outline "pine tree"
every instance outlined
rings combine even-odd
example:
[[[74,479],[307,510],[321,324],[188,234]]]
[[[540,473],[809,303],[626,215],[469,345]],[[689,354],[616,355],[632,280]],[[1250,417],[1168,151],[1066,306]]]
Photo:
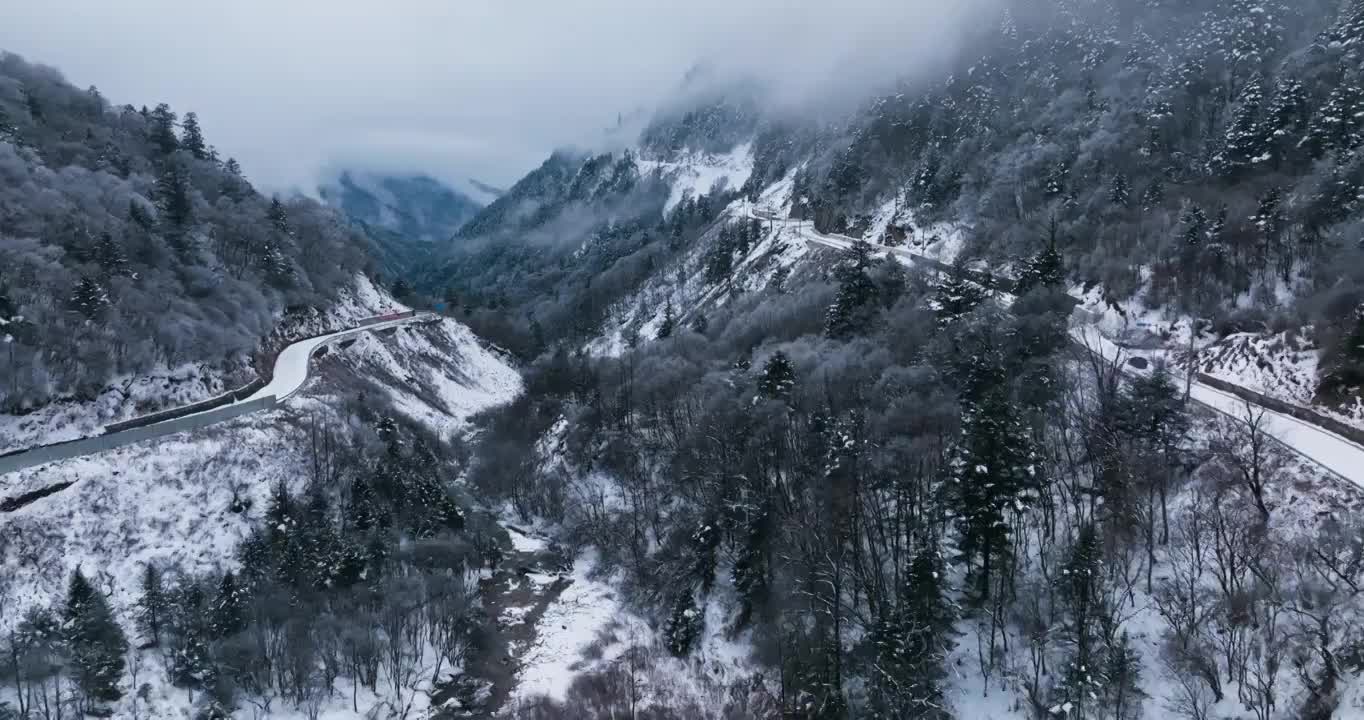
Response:
[[[1224,137],[1225,150],[1221,161],[1226,175],[1239,176],[1251,170],[1257,165],[1272,159],[1271,138],[1264,131],[1260,116],[1263,103],[1263,79],[1258,75],[1243,88],[1237,102],[1234,117]]]
[[[157,188],[157,200],[162,220],[172,231],[177,233],[184,230],[191,223],[193,208],[189,193],[189,185],[186,171],[179,163],[171,161],[167,163],[158,179]]]
[[[232,637],[246,628],[246,600],[244,591],[239,587],[233,573],[227,571],[220,582],[218,594],[214,604],[210,622],[210,637],[217,639]]]
[[[1336,403],[1347,401],[1353,396],[1357,396],[1364,387],[1364,305],[1359,305],[1346,320],[1346,333],[1322,358],[1322,369],[1318,395],[1327,402]]]
[[[742,628],[750,622],[755,611],[765,607],[768,600],[768,545],[772,531],[772,515],[768,499],[764,498],[757,507],[747,506],[741,529],[741,544],[737,558],[731,572],[732,581],[739,596],[740,610],[737,625]]]
[[[671,300],[669,299],[665,307],[664,316],[657,330],[656,337],[657,340],[664,340],[671,336],[674,330],[675,320]]]
[[[187,112],[182,125],[182,135],[179,141],[180,147],[190,152],[193,157],[199,160],[207,160],[209,156],[204,138],[195,112]]]
[[[169,156],[179,149],[179,140],[175,133],[176,115],[167,104],[163,103],[157,106],[150,115],[151,128],[150,133],[150,140],[162,156]]]
[[[876,653],[876,667],[871,677],[873,691],[872,716],[902,719],[944,720],[950,716],[945,707],[942,687],[947,675],[945,663],[951,647],[956,609],[948,598],[944,584],[945,572],[935,547],[924,547],[914,556],[898,594],[897,602],[874,626],[869,638]]]
[[[689,326],[692,331],[698,334],[704,335],[708,329],[708,320],[706,315],[699,310],[693,312]]]
[[[22,93],[28,113],[32,122],[39,125],[44,124],[46,119],[42,103],[36,94],[28,89],[24,89]]]
[[[1113,177],[1109,195],[1110,202],[1118,207],[1125,208],[1129,206],[1131,199],[1131,191],[1130,182],[1126,174],[1122,172],[1118,172]]]
[[[224,171],[222,185],[222,193],[235,200],[240,200],[247,195],[251,188],[243,174],[239,163],[233,158],[229,158],[223,165]]]
[[[1311,115],[1305,88],[1300,80],[1292,76],[1279,78],[1273,96],[1263,118],[1260,134],[1267,139],[1273,155],[1274,167],[1280,167],[1285,159],[1291,159],[1309,126]]]
[[[272,199],[269,209],[267,212],[267,218],[276,231],[285,236],[292,236],[293,232],[289,222],[288,213],[286,208],[277,196]]]
[[[1097,532],[1092,524],[1084,524],[1060,572],[1058,595],[1067,611],[1064,616],[1061,634],[1069,648],[1069,658],[1058,679],[1057,700],[1070,712],[1083,717],[1104,686],[1103,665],[1104,654],[1099,629],[1101,623],[1110,609],[1105,606],[1103,598],[1102,551]]]
[[[346,519],[347,529],[353,529],[362,532],[366,532],[379,526],[381,522],[381,511],[378,497],[372,486],[363,474],[357,474],[352,481],[350,494],[344,515]]]
[[[1258,265],[1261,272],[1267,268],[1270,258],[1283,255],[1282,241],[1287,222],[1282,206],[1283,194],[1281,189],[1276,186],[1270,188],[1260,197],[1256,214],[1252,218],[1261,240]]]
[[[95,589],[78,569],[73,574],[69,583],[66,603],[63,613],[63,636],[71,656],[77,685],[88,700],[96,702],[111,702],[123,697],[119,685],[123,672],[128,644],[125,635],[113,617],[105,597]]]
[[[398,299],[401,299],[409,295],[412,291],[410,286],[405,279],[400,278],[395,281],[391,287],[391,292],[394,297]]]
[[[836,271],[840,284],[835,300],[826,313],[826,336],[836,339],[846,339],[865,331],[872,318],[872,312],[877,305],[878,289],[867,272],[872,262],[872,248],[867,242],[859,240],[850,248],[849,255]]]
[[[795,370],[788,356],[783,351],[776,351],[766,362],[758,386],[759,393],[766,398],[777,400],[785,400],[789,399],[795,380]]]
[[[1053,289],[1063,287],[1065,280],[1063,260],[1057,246],[1058,229],[1056,220],[1052,218],[1047,246],[1024,264],[1015,286],[1015,293],[1021,295],[1035,288],[1044,288]]]
[[[1048,198],[1054,198],[1059,196],[1066,192],[1069,173],[1069,164],[1063,161],[1057,161],[1049,170],[1044,183],[1044,195]]]
[[[1359,86],[1364,78],[1358,73],[1342,69],[1339,81],[1332,85],[1332,89],[1325,102],[1312,119],[1306,136],[1302,142],[1313,158],[1320,158],[1331,152],[1343,153],[1354,149],[1364,142],[1364,89]]]
[[[1196,247],[1202,245],[1206,239],[1208,224],[1207,216],[1203,209],[1196,205],[1191,205],[1185,212],[1181,218],[1182,229],[1180,235],[1183,244],[1187,247]]]
[[[171,678],[174,683],[181,686],[202,687],[210,685],[214,670],[210,654],[207,610],[203,591],[197,584],[190,582],[175,593],[172,611],[172,637]]]
[[[733,269],[734,241],[727,225],[721,231],[718,238],[706,254],[704,264],[704,274],[705,280],[709,285],[729,280]]]
[[[1018,416],[1018,411],[1001,387],[983,391],[981,400],[964,402],[961,437],[953,461],[953,478],[955,486],[955,514],[961,539],[961,550],[968,562],[978,560],[982,563],[979,578],[982,597],[989,597],[992,578],[996,570],[1003,571],[999,565],[1007,561],[1011,532],[1008,513],[1020,511],[1032,501],[1038,481],[1035,454],[1030,434]]]
[[[962,274],[949,271],[937,284],[934,298],[931,303],[937,315],[940,324],[946,324],[968,314],[986,300],[987,293],[976,284],[964,278]]]
[[[137,625],[151,647],[160,646],[163,631],[168,620],[169,608],[169,600],[164,586],[161,572],[149,562],[144,568],[141,584],[141,596],[138,601],[136,615]]]
[[[107,278],[125,274],[127,266],[127,259],[120,244],[116,241],[111,233],[105,232],[101,234],[96,253],[96,260]]]
[[[287,283],[293,273],[293,267],[289,260],[280,247],[276,238],[271,237],[261,243],[257,251],[256,265],[271,281],[281,285]],[[410,293],[410,288],[405,288],[404,294]]]
[[[1306,202],[1304,244],[1309,246],[1319,240],[1330,226],[1344,221],[1355,214],[1364,200],[1364,178],[1360,178],[1364,170],[1364,165],[1354,162],[1350,155],[1340,155],[1325,176],[1320,178],[1316,186]]]
[[[1140,653],[1132,646],[1128,633],[1125,629],[1114,643],[1109,647],[1103,669],[1103,675],[1105,679],[1105,706],[1112,709],[1114,720],[1127,720],[1141,717],[1141,703],[1147,696],[1141,685],[1141,673],[1142,665]]]
[[[665,646],[672,655],[682,658],[690,654],[693,645],[703,629],[704,618],[697,608],[690,589],[681,592],[676,599],[663,633]]]
[[[1150,211],[1158,208],[1163,204],[1165,199],[1164,184],[1162,179],[1158,177],[1153,179],[1143,192],[1140,200],[1141,206],[1145,211]]]
[[[699,584],[703,594],[710,592],[713,586],[717,564],[717,552],[719,548],[721,537],[714,524],[706,522],[701,524],[691,536],[690,541],[690,549],[692,553],[691,575]]]
[[[108,294],[98,281],[90,277],[83,277],[78,283],[71,300],[71,304],[73,309],[91,319],[97,318],[110,304]]]

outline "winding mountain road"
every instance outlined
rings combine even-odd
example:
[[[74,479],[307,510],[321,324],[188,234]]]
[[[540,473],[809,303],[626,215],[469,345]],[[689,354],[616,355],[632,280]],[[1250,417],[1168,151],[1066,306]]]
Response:
[[[1364,446],[1322,427],[1260,405],[1195,380],[1190,386],[1190,399],[1218,413],[1244,423],[1252,417],[1258,417],[1260,428],[1290,450],[1343,481],[1364,490]],[[748,216],[765,222],[781,223],[807,242],[841,250],[850,249],[857,240],[853,237],[818,232],[811,221],[779,218],[777,212],[749,206]],[[1076,344],[1098,354],[1107,360],[1117,362],[1123,359],[1125,350],[1106,338],[1087,320],[1086,312],[1077,308],[1069,332]],[[946,264],[903,248],[887,246],[868,241],[877,250],[889,253],[905,264],[922,264],[940,271],[947,269]],[[1143,372],[1123,363],[1122,372],[1139,376]],[[1177,369],[1170,368],[1181,386],[1186,380]]]
[[[308,379],[309,360],[320,348],[363,333],[419,322],[429,321],[438,317],[431,313],[416,313],[412,316],[360,325],[353,328],[295,342],[285,347],[277,356],[271,382],[241,402],[272,396],[279,400],[283,400],[297,392]]]
[[[364,320],[354,327],[296,341],[282,349],[276,357],[271,379],[259,389],[240,399],[231,393],[196,404],[105,426],[102,433],[73,440],[30,447],[20,451],[0,455],[0,475],[71,458],[102,452],[137,442],[185,431],[197,429],[240,416],[272,408],[300,390],[308,380],[310,360],[319,349],[366,332],[378,331],[415,323],[429,322],[438,315],[412,312],[397,316],[382,316]]]

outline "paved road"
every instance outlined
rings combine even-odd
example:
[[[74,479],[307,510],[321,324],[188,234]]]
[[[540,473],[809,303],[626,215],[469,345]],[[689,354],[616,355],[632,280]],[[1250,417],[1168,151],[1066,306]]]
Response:
[[[307,380],[310,357],[320,348],[357,335],[364,332],[375,331],[412,323],[429,321],[439,316],[429,313],[418,313],[410,317],[374,323],[296,342],[284,348],[277,357],[271,382],[242,402],[270,396],[283,400],[298,391]]]
[[[1364,447],[1344,437],[1306,421],[1254,404],[1249,409],[1257,414],[1263,412],[1263,428],[1267,433],[1304,458],[1343,480],[1364,489]],[[856,240],[848,236],[819,233],[813,226],[813,222],[782,219],[773,211],[749,207],[749,216],[760,220],[782,223],[808,242],[838,249],[849,249]],[[1239,420],[1246,420],[1248,411],[1247,400],[1196,381],[1191,386],[1191,399],[1217,412]],[[1083,312],[1072,317],[1071,337],[1078,343],[1112,361],[1122,358],[1124,350],[1105,338],[1091,325],[1083,321]],[[936,269],[943,269],[945,264],[902,248],[871,244],[877,250],[887,252],[906,264],[926,264]],[[1129,374],[1139,374],[1137,370],[1125,365],[1122,370]],[[1182,386],[1184,380],[1177,371],[1172,369]]]
[[[412,323],[427,322],[438,316],[427,313],[417,313],[410,316],[391,319],[372,318],[352,328],[298,341],[287,346],[277,355],[272,380],[249,397],[222,404],[204,403],[212,406],[196,412],[164,411],[141,421],[128,421],[104,428],[104,433],[74,440],[31,447],[21,451],[0,456],[0,475],[71,458],[98,453],[137,442],[204,427],[243,415],[270,409],[302,388],[308,378],[309,360],[318,349],[365,332],[387,329]]]

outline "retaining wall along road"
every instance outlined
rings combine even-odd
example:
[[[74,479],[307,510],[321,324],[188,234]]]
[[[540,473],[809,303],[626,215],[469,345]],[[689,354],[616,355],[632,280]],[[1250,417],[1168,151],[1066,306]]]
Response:
[[[118,432],[33,448],[22,452],[0,457],[0,474],[13,472],[56,461],[109,450],[146,440],[207,427],[243,415],[272,408],[278,403],[273,395],[251,401],[230,405],[190,415],[163,420],[154,424],[128,428]]]
[[[276,407],[280,400],[275,394],[242,402],[270,384],[268,378],[260,377],[245,386],[208,400],[139,417],[105,426],[101,435],[24,449],[0,455],[0,475],[66,459],[113,449],[137,442],[201,428],[244,415]],[[416,310],[364,319],[350,330],[320,334],[294,340],[292,344],[330,335],[339,341],[359,333],[365,328],[379,324],[418,317]]]

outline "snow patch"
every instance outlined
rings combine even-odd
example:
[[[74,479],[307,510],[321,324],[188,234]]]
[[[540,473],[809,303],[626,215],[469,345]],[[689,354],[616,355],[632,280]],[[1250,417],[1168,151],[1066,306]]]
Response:
[[[744,185],[753,172],[754,162],[751,143],[746,143],[721,156],[698,152],[690,152],[673,161],[665,161],[641,159],[636,161],[642,175],[656,172],[671,182],[672,190],[664,211],[668,213],[687,198],[707,194],[719,182],[731,189],[736,189]]]

